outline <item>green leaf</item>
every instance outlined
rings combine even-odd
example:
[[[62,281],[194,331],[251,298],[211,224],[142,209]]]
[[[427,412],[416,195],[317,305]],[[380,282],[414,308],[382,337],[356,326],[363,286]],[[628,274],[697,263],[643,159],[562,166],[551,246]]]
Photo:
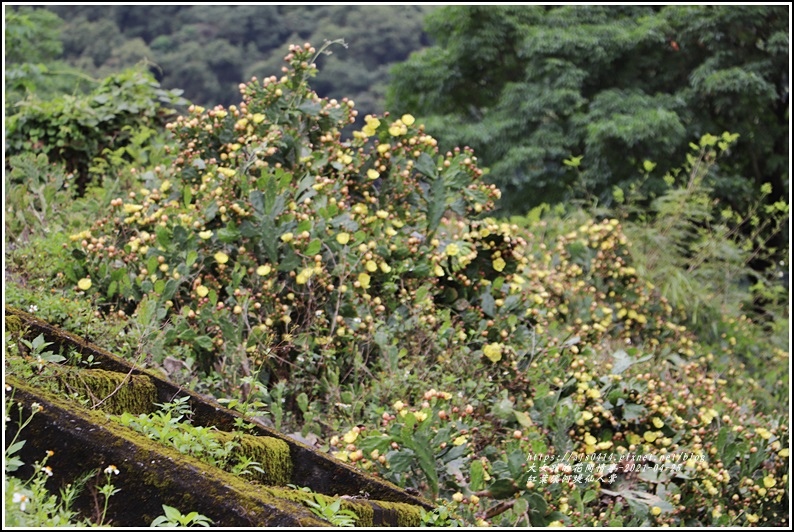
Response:
[[[297,107],[298,110],[310,116],[314,117],[318,116],[322,108],[320,102],[306,101]]]
[[[156,238],[157,243],[163,248],[168,249],[171,243],[171,235],[168,228],[158,225],[155,230]]]
[[[214,344],[212,338],[206,335],[202,335],[195,338],[194,343],[203,349],[208,350],[213,350]]]
[[[228,243],[234,243],[238,241],[240,237],[240,232],[236,226],[233,222],[229,222],[227,225],[219,229],[217,233],[218,237],[221,242]]]
[[[265,211],[264,202],[264,196],[260,190],[253,190],[249,195],[249,200],[254,210],[254,213],[259,217],[263,216]]]
[[[505,499],[510,497],[518,491],[518,487],[512,479],[506,479],[499,479],[492,483],[488,489],[494,499]]]
[[[395,473],[403,473],[409,471],[414,464],[415,454],[411,448],[404,447],[397,451],[391,451],[386,454],[387,459],[391,469]]]
[[[544,516],[547,512],[548,506],[544,498],[540,494],[533,492],[524,495],[530,507],[533,511],[533,513],[537,513]]]
[[[284,272],[295,271],[299,267],[301,263],[300,258],[296,254],[291,248],[287,247],[281,260],[278,264],[278,270]]]
[[[164,504],[162,505],[165,515],[169,520],[178,522],[182,516],[181,512],[177,509],[173,507]]]
[[[322,241],[318,239],[315,239],[310,242],[306,248],[305,253],[307,255],[315,255],[321,250],[322,246]]]
[[[208,222],[214,219],[218,211],[218,207],[216,201],[211,201],[206,207],[203,212],[203,216],[206,222]]]
[[[244,238],[255,238],[260,236],[260,231],[255,224],[248,220],[244,220],[240,225],[239,229],[240,235]]]
[[[495,306],[495,301],[493,297],[489,291],[485,291],[481,296],[481,309],[487,316],[492,317],[494,316],[496,307]]]
[[[296,402],[298,406],[302,413],[306,413],[308,409],[308,403],[309,403],[307,394],[305,392],[301,392],[296,398]]]
[[[25,445],[26,441],[27,440],[20,440],[11,445],[6,449],[5,453],[7,457],[15,454]]]
[[[437,167],[431,156],[426,153],[421,153],[416,162],[415,167],[417,171],[426,176],[432,179],[436,179],[438,175]]]
[[[410,445],[417,457],[419,466],[425,475],[429,487],[432,495],[432,499],[435,499],[438,493],[438,480],[435,459],[431,451],[430,442],[424,434],[415,433]]]
[[[524,427],[529,428],[535,426],[530,417],[527,413],[515,410],[512,410],[515,416],[518,423]]]
[[[428,232],[432,233],[438,228],[441,219],[447,207],[446,200],[446,186],[442,179],[435,179],[432,183],[429,194],[427,211],[428,225]]]
[[[644,406],[630,403],[628,403],[623,406],[623,420],[630,422],[636,421],[640,419],[644,416],[646,412],[646,408]]]
[[[177,280],[173,279],[169,279],[165,284],[165,286],[161,295],[161,300],[166,301],[171,300],[174,296],[178,288],[179,284]]]
[[[478,491],[483,489],[484,485],[484,468],[482,462],[479,460],[473,460],[470,466],[470,476],[469,489],[472,491]]]

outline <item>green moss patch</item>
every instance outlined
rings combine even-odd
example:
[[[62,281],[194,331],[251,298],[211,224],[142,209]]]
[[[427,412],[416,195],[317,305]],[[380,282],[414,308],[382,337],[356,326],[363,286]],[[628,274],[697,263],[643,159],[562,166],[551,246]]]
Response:
[[[62,373],[57,377],[59,388],[69,394],[75,393],[79,397],[88,401],[88,406],[92,408],[99,408],[103,411],[110,414],[119,414],[126,412],[137,415],[151,412],[157,397],[157,389],[148,376],[115,372],[97,369],[78,369],[74,368]]]
[[[271,437],[219,432],[216,437],[222,443],[232,440],[236,441],[240,446],[235,449],[234,454],[239,457],[245,457],[255,460],[264,472],[254,472],[250,479],[269,485],[285,485],[290,482],[293,470],[293,465],[290,455],[289,445],[283,440]]]

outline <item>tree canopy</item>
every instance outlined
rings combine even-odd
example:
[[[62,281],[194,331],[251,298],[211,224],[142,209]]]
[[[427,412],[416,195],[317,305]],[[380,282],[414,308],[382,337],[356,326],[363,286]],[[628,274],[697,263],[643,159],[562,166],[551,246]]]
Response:
[[[145,60],[164,88],[182,88],[186,98],[199,105],[232,104],[239,98],[238,85],[256,76],[260,78],[279,72],[290,43],[310,41],[316,43],[341,39],[348,43],[348,48],[336,47],[332,56],[320,58],[321,73],[317,80],[317,91],[322,96],[354,99],[363,113],[382,112],[390,64],[406,59],[411,52],[429,43],[422,30],[423,17],[433,7],[419,6],[396,6],[176,5],[62,6],[52,5],[35,11],[62,16],[63,59],[70,64],[98,77],[106,76]]]
[[[658,163],[645,184],[652,194],[673,161],[681,160],[690,143],[706,133],[736,132],[740,137],[729,166],[721,165],[719,178],[713,183],[719,196],[730,198],[745,197],[762,183],[771,183],[776,200],[788,193],[789,71],[788,10],[787,6],[448,6],[428,15],[426,29],[436,44],[412,55],[409,60],[394,67],[388,102],[390,111],[417,113],[445,146],[471,145],[491,171],[491,179],[503,189],[506,209],[522,212],[535,205],[575,197],[597,197],[609,201],[613,187],[635,182],[646,170],[645,160]]]

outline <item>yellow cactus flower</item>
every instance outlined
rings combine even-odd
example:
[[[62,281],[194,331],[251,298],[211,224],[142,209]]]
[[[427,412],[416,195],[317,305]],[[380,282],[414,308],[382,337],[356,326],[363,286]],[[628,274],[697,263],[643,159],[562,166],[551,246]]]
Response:
[[[755,430],[755,433],[759,436],[764,439],[770,439],[772,435],[770,431],[765,428],[759,428]]]
[[[366,136],[372,136],[376,134],[377,130],[381,123],[379,119],[368,114],[365,118],[366,125],[362,128],[361,132]]]
[[[501,343],[491,343],[483,347],[483,353],[491,362],[495,363],[502,359],[502,348],[503,347]]]
[[[141,211],[144,207],[142,205],[132,204],[124,204],[123,207],[124,212],[130,214]]]
[[[336,451],[332,453],[334,457],[343,462],[347,462],[349,458],[348,452],[346,451]]]
[[[280,237],[283,242],[290,242],[293,238],[293,233],[289,232],[282,234],[281,237]]]
[[[208,230],[207,231],[203,231],[198,233],[198,235],[201,239],[206,240],[212,237],[213,233],[212,231]]]
[[[360,273],[358,276],[358,281],[361,287],[365,289],[365,290],[369,288],[371,279],[370,275],[366,273]]]
[[[86,291],[90,289],[92,285],[92,282],[90,278],[83,278],[79,280],[77,284],[79,289],[83,291]]]
[[[343,437],[343,439],[346,443],[351,444],[356,441],[360,431],[358,427],[354,427],[354,428],[347,432]]]
[[[398,120],[389,127],[389,134],[393,137],[399,137],[400,135],[404,135],[408,132],[408,128],[399,120]]]
[[[314,268],[306,268],[300,272],[296,277],[296,284],[306,284],[314,272]]]
[[[216,261],[220,264],[224,264],[228,262],[229,258],[229,256],[225,253],[221,251],[220,251],[216,253],[215,253],[214,257]]]
[[[370,168],[367,172],[367,176],[370,180],[374,180],[378,178],[380,174],[377,170]]]
[[[459,254],[460,250],[457,244],[453,243],[451,243],[447,245],[445,250],[445,254],[450,257],[456,256]]]
[[[502,272],[506,265],[505,260],[500,257],[499,257],[494,260],[493,261],[493,268],[498,272]]]
[[[403,114],[401,118],[402,123],[406,125],[406,126],[410,126],[414,124],[415,122],[415,117],[409,114]]]
[[[209,290],[206,286],[200,285],[196,288],[196,292],[199,297],[205,297],[209,294]]]
[[[272,270],[271,266],[269,265],[262,265],[257,268],[256,273],[260,276],[265,276],[269,274]]]

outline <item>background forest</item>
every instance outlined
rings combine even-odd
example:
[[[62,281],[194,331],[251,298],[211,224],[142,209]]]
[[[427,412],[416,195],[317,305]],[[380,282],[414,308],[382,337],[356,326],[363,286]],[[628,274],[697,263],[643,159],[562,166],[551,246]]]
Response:
[[[437,505],[422,517],[423,525],[576,526],[787,526],[789,522],[789,283],[790,6],[79,6],[5,7],[5,302],[86,337],[199,393],[261,417],[274,427],[422,495]],[[16,478],[6,466],[6,524],[38,526],[79,519],[47,496],[43,481]],[[4,372],[42,380],[64,360],[38,346],[38,358],[7,340]],[[617,460],[611,470],[594,468],[599,453],[649,458]],[[538,456],[568,453],[580,458],[547,464]]]

